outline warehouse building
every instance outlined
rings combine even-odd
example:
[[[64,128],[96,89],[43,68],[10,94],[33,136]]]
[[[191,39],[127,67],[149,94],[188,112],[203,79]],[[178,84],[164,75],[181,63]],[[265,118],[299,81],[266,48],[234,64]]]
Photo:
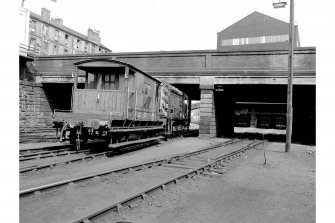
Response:
[[[261,13],[255,11],[244,18],[235,23],[221,31],[217,33],[217,50],[223,51],[232,50],[255,50],[259,49],[263,50],[270,49],[288,49],[289,37],[289,23],[285,22]],[[300,47],[300,41],[298,29],[298,25],[295,25],[295,47]]]

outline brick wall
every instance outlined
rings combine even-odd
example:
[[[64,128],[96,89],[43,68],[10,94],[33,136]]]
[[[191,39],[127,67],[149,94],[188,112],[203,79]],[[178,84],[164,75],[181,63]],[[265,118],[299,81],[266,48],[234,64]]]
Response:
[[[42,84],[32,82],[24,81],[20,81],[19,88],[19,118],[20,132],[37,132],[48,128],[45,124],[45,117],[50,116],[52,112],[46,95],[43,88]]]

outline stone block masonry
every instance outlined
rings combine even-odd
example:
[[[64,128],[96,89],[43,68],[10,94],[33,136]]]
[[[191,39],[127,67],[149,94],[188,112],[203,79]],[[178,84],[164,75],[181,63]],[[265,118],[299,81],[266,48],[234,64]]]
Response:
[[[215,108],[213,90],[205,90],[201,89],[200,111],[199,136],[204,137],[216,137],[216,129],[215,112]]]
[[[20,81],[19,86],[19,122],[20,132],[38,132],[39,130],[48,128],[45,123],[45,118],[51,115],[52,111],[46,95],[42,84],[32,82],[24,81]]]
[[[199,132],[199,136],[202,137],[216,137],[216,126],[215,109],[214,96],[213,92],[214,88],[214,78],[212,77],[201,77],[200,80],[200,87],[201,91],[200,98],[200,111]]]

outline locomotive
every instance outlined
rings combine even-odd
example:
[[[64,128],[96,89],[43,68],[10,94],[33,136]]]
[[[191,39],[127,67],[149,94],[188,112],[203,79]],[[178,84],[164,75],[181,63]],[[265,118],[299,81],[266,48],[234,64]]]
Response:
[[[134,144],[140,142],[163,138],[164,135],[176,134],[188,130],[190,122],[190,102],[188,96],[178,89],[166,82],[159,81],[151,76],[127,63],[110,59],[90,59],[73,63],[77,70],[73,73],[74,81],[72,92],[71,110],[67,111],[61,110],[54,110],[52,118],[45,121],[50,125],[56,128],[57,136],[59,135],[60,141],[69,141],[78,150],[90,140],[101,140],[107,144],[109,148],[115,148],[120,146]],[[79,79],[84,77],[85,83],[80,83]]]

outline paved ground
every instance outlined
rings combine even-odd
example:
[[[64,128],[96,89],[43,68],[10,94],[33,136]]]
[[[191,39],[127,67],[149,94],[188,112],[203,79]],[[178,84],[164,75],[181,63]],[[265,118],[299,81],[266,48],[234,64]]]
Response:
[[[250,127],[245,127],[247,128],[241,127],[234,127],[234,132],[237,133],[255,133],[267,135],[269,134],[276,135],[284,135],[286,134],[286,130],[278,129],[265,129]]]
[[[243,222],[249,223],[270,222],[293,222],[298,223],[315,222],[315,147],[293,145],[291,153],[283,153],[284,143],[269,143],[265,146],[267,162],[264,166],[264,150],[257,150],[249,151],[246,157],[229,165],[225,174],[221,177],[207,178],[202,177],[193,181],[187,181],[180,187],[172,188],[166,193],[158,196],[130,211],[126,211],[118,220],[140,223],[149,222],[234,222],[238,223]]]

